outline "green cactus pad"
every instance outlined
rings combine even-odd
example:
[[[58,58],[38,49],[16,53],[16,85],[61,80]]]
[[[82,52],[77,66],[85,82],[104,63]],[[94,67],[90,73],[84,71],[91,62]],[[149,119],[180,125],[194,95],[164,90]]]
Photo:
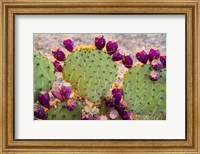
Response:
[[[154,117],[154,119],[158,118],[159,115],[160,117],[160,113],[165,113],[166,111],[166,69],[163,69],[159,71],[159,72],[161,76],[159,80],[157,81],[151,81],[148,77],[149,74],[152,69],[149,65],[137,65],[128,71],[124,78],[123,93],[124,91],[124,99],[128,104],[128,108],[137,114],[145,116],[150,116],[146,119],[153,119],[150,117]],[[166,116],[161,116],[164,117]]]
[[[83,107],[82,103],[81,102],[77,102],[76,106],[74,110],[70,111],[68,109],[67,110],[65,106],[66,102],[60,102],[59,104],[58,102],[56,109],[55,107],[51,107],[48,113],[47,121],[48,120],[81,120],[81,110]]]
[[[34,57],[44,57],[43,53],[42,53],[39,51],[34,51]]]
[[[34,52],[34,101],[36,101],[38,97],[40,91],[48,91],[50,90],[55,79],[54,68],[54,67],[51,61],[50,61],[46,58],[40,53],[38,52]]]
[[[111,108],[107,106],[104,104],[103,103],[100,107],[99,114],[102,115],[106,115]]]
[[[63,70],[63,77],[66,81],[71,83],[73,88],[76,90],[81,97],[89,100],[90,101],[95,103],[95,105],[101,104],[102,100],[102,97],[111,86],[116,79],[117,72],[117,68],[116,64],[111,58],[109,55],[100,50],[93,50],[89,51],[79,50],[81,51],[76,51],[69,55],[65,62]]]

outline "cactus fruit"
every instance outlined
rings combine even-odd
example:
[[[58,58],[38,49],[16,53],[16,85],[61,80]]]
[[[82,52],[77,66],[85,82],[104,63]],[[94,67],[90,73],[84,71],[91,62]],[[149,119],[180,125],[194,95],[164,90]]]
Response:
[[[123,93],[122,89],[112,89],[112,94],[114,98],[118,101],[120,101],[123,94]]]
[[[104,48],[105,44],[105,39],[103,35],[98,35],[100,36],[96,36],[95,39],[95,45],[98,50],[102,50]]]
[[[38,119],[46,119],[47,117],[46,112],[45,114],[44,108],[40,107],[42,108],[40,108],[36,111],[34,111],[34,116]]]
[[[100,50],[95,50],[91,49],[89,52],[83,49],[82,50],[78,50],[69,55],[65,62],[64,61],[63,73],[63,77],[65,81],[69,82],[72,86],[82,98],[88,99],[90,101],[95,103],[95,105],[101,104],[102,100],[102,96],[106,93],[111,86],[111,85],[116,79],[117,72],[117,68],[116,63],[112,61],[111,57],[102,51]]]
[[[136,53],[136,57],[141,63],[146,64],[148,60],[148,54],[143,50],[141,51]]]
[[[57,49],[52,51],[52,53],[55,59],[59,61],[64,61],[66,57],[65,56],[64,52],[59,48],[57,48]]]
[[[76,104],[76,101],[72,99],[69,99],[68,101],[67,99],[66,108],[71,111],[75,108]]]
[[[51,91],[52,95],[57,99],[61,101],[66,100],[64,99],[69,99],[72,92],[72,86],[68,83],[64,83],[60,86],[56,86],[55,84]]]
[[[160,79],[157,81],[153,81],[149,80],[148,75],[151,70],[151,66],[146,64],[147,65],[139,65],[139,64],[134,67],[128,71],[124,78],[123,90],[124,94],[124,99],[127,103],[130,110],[137,114],[141,114],[150,116],[154,116],[157,114],[161,113],[165,113],[166,105],[166,69],[162,69],[158,71],[160,74]]]
[[[113,61],[118,61],[122,60],[123,56],[119,51],[118,49],[113,55],[112,58]]]
[[[158,59],[160,56],[160,51],[157,49],[155,49],[151,48],[148,55],[149,60],[152,61],[154,59]]]
[[[51,91],[51,92],[54,97],[55,98],[61,101],[65,100],[64,99],[64,98],[61,93],[61,90],[59,86],[54,86],[52,90]]]
[[[83,107],[82,103],[80,102],[76,102],[76,104],[75,108],[71,111],[66,108],[66,103],[65,101],[57,103],[54,107],[53,105],[49,110],[47,120],[81,120],[81,111]]]
[[[132,112],[129,110],[122,110],[120,113],[121,116],[123,120],[133,120],[135,118],[133,112]]]
[[[113,107],[115,104],[115,99],[110,91],[108,91],[104,96],[104,103],[109,107]]]
[[[120,102],[117,104],[115,104],[115,108],[119,111],[123,111],[123,110],[127,109],[127,103],[125,102]]]
[[[66,38],[68,39],[64,39],[63,42],[64,47],[70,52],[72,52],[74,48],[74,43],[72,39],[70,38]]]
[[[107,53],[110,55],[114,54],[115,52],[118,48],[118,42],[113,40],[109,40],[111,41],[108,41],[106,45]]]
[[[46,108],[50,108],[50,103],[49,105],[50,100],[50,96],[49,96],[48,92],[43,91],[39,93],[38,102],[39,100],[40,104]]]
[[[64,99],[69,99],[70,97],[71,92],[72,94],[72,87],[69,83],[65,83],[61,85],[61,90],[60,91],[63,98]]]
[[[151,65],[154,70],[159,70],[163,68],[163,66],[162,62],[158,59],[155,59],[151,61]]]
[[[119,114],[117,110],[115,109],[110,109],[110,112],[109,110],[108,115],[111,120],[115,120],[119,118]]]
[[[55,71],[60,72],[62,72],[63,69],[60,63],[60,62],[55,60],[53,63],[55,70]]]
[[[160,75],[157,71],[153,70],[149,73],[149,75],[148,76],[151,81],[157,81],[160,77]]]
[[[164,68],[166,68],[166,55],[161,55],[160,58],[161,63],[162,61],[163,67]]]
[[[39,92],[43,91],[47,91],[48,92],[50,90],[55,79],[54,67],[51,61],[50,61],[46,58],[45,58],[43,54],[35,51],[34,54],[34,100],[35,102],[38,98]]]
[[[129,55],[124,55],[122,61],[122,62],[126,68],[131,68],[133,64],[133,60],[131,56]]]

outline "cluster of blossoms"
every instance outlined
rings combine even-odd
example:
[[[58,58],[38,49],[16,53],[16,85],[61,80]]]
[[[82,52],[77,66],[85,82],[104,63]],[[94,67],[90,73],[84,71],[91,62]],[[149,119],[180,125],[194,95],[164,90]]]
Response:
[[[166,68],[166,55],[160,55],[160,51],[156,49],[151,48],[148,54],[143,50],[139,52],[136,53],[136,57],[141,63],[145,64],[149,61],[153,70],[149,73],[149,76],[148,76],[150,80],[155,81],[157,81],[160,77],[160,73],[159,75],[158,70],[165,68]]]

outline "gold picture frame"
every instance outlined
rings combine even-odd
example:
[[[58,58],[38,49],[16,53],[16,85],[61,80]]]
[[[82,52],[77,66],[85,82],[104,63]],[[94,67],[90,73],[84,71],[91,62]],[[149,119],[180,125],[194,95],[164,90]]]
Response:
[[[0,79],[1,83],[0,104],[0,153],[10,154],[19,153],[50,153],[54,154],[67,153],[144,153],[200,153],[200,113],[199,96],[198,94],[200,86],[200,53],[200,25],[200,0],[146,0],[144,1],[136,0],[57,0],[53,1],[49,0],[4,0],[0,2],[1,13],[0,20],[0,63]],[[15,55],[14,40],[14,18],[16,14],[156,14],[169,14],[173,15],[180,14],[184,14],[186,18],[186,78],[186,139],[182,140],[169,140],[104,140],[16,140],[14,137],[14,97],[15,99],[14,90],[14,59]]]

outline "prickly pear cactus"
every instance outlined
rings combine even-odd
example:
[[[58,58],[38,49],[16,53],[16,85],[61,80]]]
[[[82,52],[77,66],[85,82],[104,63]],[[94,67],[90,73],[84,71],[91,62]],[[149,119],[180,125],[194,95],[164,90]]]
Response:
[[[53,64],[48,59],[44,57],[42,53],[38,52],[34,52],[34,101],[36,101],[38,97],[39,92],[42,91],[48,91],[50,90],[55,79],[54,68]]]
[[[66,81],[71,83],[73,88],[76,90],[81,97],[95,103],[95,105],[101,104],[102,98],[102,97],[111,86],[116,79],[117,72],[117,68],[116,63],[112,61],[111,57],[107,54],[100,50],[93,50],[89,51],[83,50],[78,50],[69,55],[64,64],[63,73],[63,77]]]
[[[48,113],[47,121],[48,120],[81,120],[81,110],[83,107],[82,103],[81,102],[77,102],[76,106],[73,111],[69,111],[66,107],[66,105],[65,107],[66,102],[61,102],[56,105],[58,107],[51,107]]]
[[[124,95],[124,99],[128,104],[128,108],[130,109],[137,114],[148,116],[148,119],[156,119],[161,118],[162,113],[165,113],[166,105],[166,69],[159,70],[160,75],[161,75],[159,80],[157,81],[151,81],[148,77],[148,75],[151,70],[151,66],[149,65],[137,65],[128,71],[124,78],[124,83],[123,87]],[[142,119],[144,119],[144,116],[143,117]]]

